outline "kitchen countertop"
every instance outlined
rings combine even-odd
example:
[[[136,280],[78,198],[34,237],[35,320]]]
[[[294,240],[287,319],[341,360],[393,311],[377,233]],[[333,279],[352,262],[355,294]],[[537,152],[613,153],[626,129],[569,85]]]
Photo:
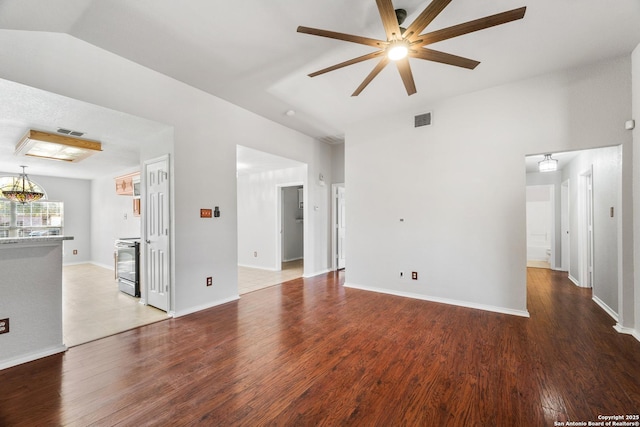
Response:
[[[72,236],[36,236],[32,237],[14,237],[0,238],[0,244],[6,244],[27,243],[31,244],[38,243],[45,243],[45,244],[57,242],[61,242],[65,240],[72,240],[75,238]]]

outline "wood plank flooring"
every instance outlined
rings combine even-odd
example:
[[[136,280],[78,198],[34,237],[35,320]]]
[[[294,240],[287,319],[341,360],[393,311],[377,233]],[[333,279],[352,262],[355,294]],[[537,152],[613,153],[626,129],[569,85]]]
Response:
[[[598,421],[598,415],[637,415],[640,407],[640,343],[630,336],[616,333],[612,327],[615,322],[591,301],[591,290],[577,288],[560,273],[542,269],[528,269],[528,307],[532,318],[523,318],[344,288],[341,274],[332,273],[309,279],[299,279],[247,294],[237,301],[184,317],[156,323],[69,349],[66,353],[0,371],[0,426],[66,425],[135,426],[199,425],[228,426],[292,425],[427,426],[552,426],[557,421]]]

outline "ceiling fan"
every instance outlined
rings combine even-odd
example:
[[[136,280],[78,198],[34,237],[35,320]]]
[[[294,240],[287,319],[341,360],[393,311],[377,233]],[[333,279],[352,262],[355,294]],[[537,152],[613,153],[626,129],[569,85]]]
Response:
[[[374,47],[376,51],[323,69],[310,74],[313,77],[367,60],[379,58],[379,62],[351,96],[358,96],[375,77],[392,61],[396,63],[408,96],[417,92],[408,58],[414,58],[437,62],[469,69],[473,69],[481,62],[427,48],[430,44],[524,18],[526,7],[519,8],[474,20],[438,30],[421,34],[424,29],[437,17],[452,0],[433,0],[406,29],[400,27],[406,16],[406,11],[402,9],[395,10],[391,0],[376,0],[377,5],[386,34],[386,40],[382,40],[319,29],[299,26],[297,32],[341,40]]]

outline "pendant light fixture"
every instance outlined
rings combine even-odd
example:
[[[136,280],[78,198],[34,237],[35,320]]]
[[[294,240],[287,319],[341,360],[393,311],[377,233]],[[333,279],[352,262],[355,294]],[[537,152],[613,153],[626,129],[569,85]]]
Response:
[[[557,170],[558,160],[554,159],[551,158],[551,154],[545,154],[543,160],[539,162],[538,161],[539,172],[550,172],[555,171]]]
[[[22,172],[19,177],[5,177],[0,186],[0,192],[3,197],[13,202],[26,203],[36,201],[46,197],[44,190],[38,185],[31,181],[28,177],[25,171],[26,166],[19,166],[22,168]]]

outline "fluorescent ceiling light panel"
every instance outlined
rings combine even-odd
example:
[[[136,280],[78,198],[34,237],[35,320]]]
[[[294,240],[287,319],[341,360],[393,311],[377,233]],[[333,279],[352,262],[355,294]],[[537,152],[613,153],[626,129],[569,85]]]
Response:
[[[82,160],[99,151],[102,151],[100,142],[92,141],[40,131],[30,130],[27,133],[16,146],[15,154],[20,155],[72,162],[77,162]]]

